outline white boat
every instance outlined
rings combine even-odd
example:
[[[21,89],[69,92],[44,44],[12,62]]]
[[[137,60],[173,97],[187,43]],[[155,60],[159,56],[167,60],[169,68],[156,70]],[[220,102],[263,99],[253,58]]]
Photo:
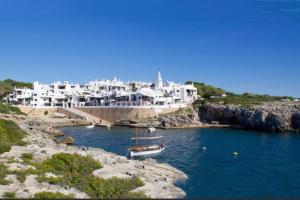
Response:
[[[148,132],[150,132],[148,133],[156,131],[156,128],[155,127],[152,127],[148,128]]]
[[[128,155],[131,157],[137,156],[141,156],[155,154],[162,152],[165,148],[164,143],[160,141],[164,137],[162,136],[144,137],[137,137],[137,136],[130,139],[135,140],[136,140],[136,146],[135,146],[128,148]],[[158,140],[158,145],[137,145],[137,144],[139,140]],[[136,133],[137,135],[137,132]]]
[[[154,145],[150,146],[137,146],[129,148],[129,156],[131,157],[138,156],[142,156],[146,155],[155,154],[162,152],[165,148],[164,145]]]
[[[91,124],[93,125],[86,126],[86,128],[91,129],[95,127],[95,125]]]

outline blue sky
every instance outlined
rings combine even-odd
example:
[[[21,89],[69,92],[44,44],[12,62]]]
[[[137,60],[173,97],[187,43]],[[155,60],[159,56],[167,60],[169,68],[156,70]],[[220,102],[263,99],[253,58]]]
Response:
[[[56,80],[69,80],[73,82],[85,82],[92,79],[109,78],[116,76],[124,80],[154,80],[157,70],[160,69],[164,79],[182,82],[192,80],[208,83],[235,92],[254,92],[263,94],[300,96],[300,86],[299,82],[300,68],[300,0],[158,0],[13,0],[0,0],[0,79],[10,78],[19,80],[49,82]]]

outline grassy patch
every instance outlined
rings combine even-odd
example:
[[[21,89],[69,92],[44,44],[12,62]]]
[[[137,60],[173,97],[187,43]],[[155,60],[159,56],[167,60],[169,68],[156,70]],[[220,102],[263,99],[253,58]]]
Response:
[[[14,192],[5,192],[3,196],[3,198],[8,199],[12,198],[12,199],[16,198],[16,193]]]
[[[9,181],[5,180],[5,178],[8,174],[9,173],[8,169],[6,165],[0,163],[0,185],[5,185],[9,184]]]
[[[56,192],[57,193],[49,192],[38,192],[40,193],[36,193],[34,196],[34,198],[39,199],[65,199],[74,198],[74,195],[66,195],[62,193]]]
[[[26,145],[26,142],[22,140],[24,137],[26,133],[22,130],[12,121],[0,119],[0,154],[10,151],[12,145],[19,145],[21,146]]]
[[[187,81],[186,84],[192,84],[192,82],[195,88],[196,86],[197,90],[197,94],[205,98],[209,98],[211,96],[219,96],[225,93],[225,90],[209,85],[208,85],[204,83],[195,82],[191,81]]]
[[[276,96],[262,95],[247,93],[240,95],[232,93],[227,93],[227,95],[228,96],[215,99],[211,99],[207,101],[210,102],[222,102],[226,105],[227,104],[236,105],[240,105],[246,107],[250,107],[254,105],[258,105],[264,102],[280,101],[282,99],[286,98],[290,99],[290,97],[282,97]]]
[[[30,169],[20,172],[16,171],[17,177],[21,182],[25,181],[27,175],[32,174],[38,175],[38,180],[41,182],[48,182],[52,184],[66,185],[70,187],[74,187],[81,191],[85,192],[92,198],[147,198],[147,196],[140,192],[130,192],[138,187],[145,185],[140,178],[127,179],[123,179],[115,177],[109,179],[105,179],[97,177],[92,174],[93,171],[102,167],[102,165],[88,156],[86,157],[75,154],[58,153],[54,155],[50,158],[40,163],[33,163],[33,166],[37,169]],[[58,177],[46,177],[45,174],[46,172],[50,172],[56,175]]]
[[[5,114],[15,114],[22,115],[26,115],[25,113],[21,112],[21,110],[17,107],[12,106],[1,103],[0,104],[0,113]]]
[[[29,153],[24,153],[21,155],[21,159],[22,159],[24,163],[29,164],[31,164],[33,158],[33,154]]]

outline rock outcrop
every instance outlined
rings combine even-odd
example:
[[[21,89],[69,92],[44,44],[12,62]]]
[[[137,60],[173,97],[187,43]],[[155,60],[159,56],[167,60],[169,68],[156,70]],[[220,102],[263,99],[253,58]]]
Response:
[[[53,130],[53,126],[65,124],[73,124],[73,120],[69,119],[59,119],[61,122],[50,120],[41,119],[29,116],[26,117],[14,115],[0,115],[0,119],[11,120],[18,124],[20,128],[24,130],[27,134],[24,140],[29,144],[25,146],[12,146],[11,150],[0,155],[0,163],[4,164],[11,170],[25,170],[32,166],[21,161],[23,153],[29,153],[33,155],[33,160],[37,162],[41,162],[55,154],[62,152],[72,154],[78,154],[82,156],[90,156],[95,160],[101,162],[103,168],[94,171],[93,175],[103,178],[110,178],[114,176],[121,178],[133,178],[137,176],[141,178],[145,185],[134,190],[135,192],[141,191],[152,198],[181,198],[185,196],[185,192],[173,184],[177,181],[186,180],[187,178],[186,174],[167,164],[163,163],[159,163],[151,159],[147,159],[142,161],[127,159],[126,157],[107,152],[101,149],[82,147],[69,146],[60,142],[53,141],[53,133],[47,133],[41,130]],[[90,198],[87,194],[74,188],[70,188],[62,185],[52,184],[45,182],[38,182],[36,174],[28,174],[25,178],[24,184],[17,179],[15,173],[6,177],[10,184],[6,185],[0,185],[0,198],[4,196],[4,192],[15,192],[17,198],[32,198],[35,193],[43,191],[54,192],[59,192],[67,195],[72,194],[77,198]],[[45,176],[53,176],[49,171]],[[70,137],[68,142],[73,142]]]
[[[199,114],[200,120],[204,122],[208,122],[217,121],[221,124],[226,124],[239,125],[247,129],[258,130],[262,131],[275,132],[296,131],[300,131],[300,103],[293,102],[271,102],[260,105],[256,105],[248,108],[240,106],[234,105],[211,104],[207,104],[200,107]]]
[[[197,116],[191,110],[187,109],[182,109],[175,112],[167,114],[162,114],[156,117],[147,118],[138,120],[117,120],[116,125],[135,127],[144,128],[150,127],[163,128],[183,128],[187,127],[200,126],[202,122],[199,122]]]

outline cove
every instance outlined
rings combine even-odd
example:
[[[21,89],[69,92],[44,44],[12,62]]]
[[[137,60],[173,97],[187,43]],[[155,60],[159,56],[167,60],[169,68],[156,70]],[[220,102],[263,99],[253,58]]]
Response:
[[[187,181],[176,184],[186,192],[188,198],[202,197],[205,198],[236,198],[275,197],[294,198],[300,196],[300,135],[284,133],[280,134],[230,129],[204,128],[206,129],[184,129],[158,130],[150,135],[162,135],[167,148],[161,153],[150,157],[160,162],[165,162],[185,172],[189,177]],[[76,141],[75,145],[101,148],[105,150],[121,155],[126,156],[128,147],[134,145],[134,141],[130,138],[135,136],[136,132],[140,135],[144,135],[149,134],[146,129],[134,129],[123,127],[114,127],[109,130],[101,127],[96,127],[93,129],[88,129],[84,127],[65,127],[60,129],[67,135],[74,137]],[[232,152],[238,152],[237,157]]]

